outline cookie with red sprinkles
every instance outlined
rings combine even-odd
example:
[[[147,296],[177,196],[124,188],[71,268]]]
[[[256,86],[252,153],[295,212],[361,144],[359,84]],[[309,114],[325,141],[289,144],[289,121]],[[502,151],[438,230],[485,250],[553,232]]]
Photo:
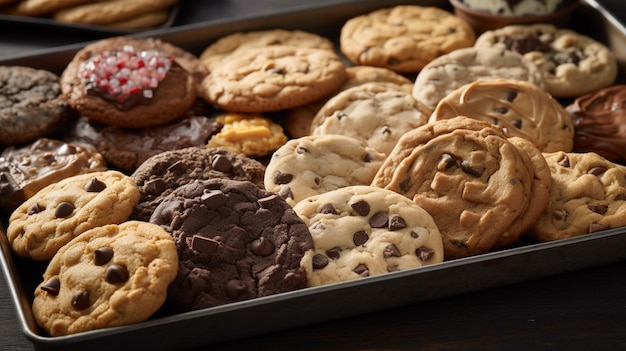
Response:
[[[61,76],[61,87],[63,93],[73,108],[88,119],[108,125],[127,128],[141,128],[163,125],[178,119],[195,102],[197,95],[197,86],[194,74],[187,69],[187,62],[178,62],[183,59],[173,54],[169,44],[163,43],[162,48],[154,40],[114,37],[95,42],[78,51]],[[185,60],[189,60],[189,55],[185,55]]]

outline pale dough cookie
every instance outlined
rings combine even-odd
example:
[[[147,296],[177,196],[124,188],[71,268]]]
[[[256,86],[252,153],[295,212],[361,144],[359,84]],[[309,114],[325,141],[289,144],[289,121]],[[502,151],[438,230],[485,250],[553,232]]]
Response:
[[[452,118],[461,115],[495,124],[503,128],[512,136],[517,136],[525,138],[532,142],[541,152],[571,151],[574,143],[574,125],[571,117],[562,105],[543,89],[532,83],[524,81],[505,79],[479,80],[465,85],[450,93],[439,102],[429,121]]]
[[[542,203],[534,201],[533,192],[536,188],[536,171],[530,155],[521,150],[509,140],[501,129],[486,122],[460,116],[455,118],[433,122],[405,134],[388,157],[373,180],[372,185],[395,191],[411,199],[432,215],[443,237],[446,259],[470,256],[487,252],[496,247],[500,241],[508,243],[515,241],[533,224],[519,218],[526,214],[528,206],[545,206],[547,199]]]
[[[16,254],[36,260],[50,260],[58,250],[76,236],[92,228],[108,224],[120,223],[128,219],[139,199],[140,195],[139,190],[133,179],[117,171],[93,172],[69,177],[45,187],[23,203],[10,215],[7,231],[7,236],[13,249]]]
[[[475,47],[481,49],[494,47],[505,48],[519,53],[536,65],[543,74],[547,92],[558,98],[576,97],[613,84],[617,76],[618,71],[616,57],[608,47],[596,40],[572,30],[560,28],[547,24],[509,26],[499,29],[485,32],[476,40]]]
[[[550,201],[542,216],[530,230],[528,236],[539,241],[549,241],[584,235],[609,229],[626,226],[626,167],[611,162],[593,152],[583,153],[574,153],[557,152],[544,154],[553,180]]]
[[[287,142],[287,137],[284,133],[282,128],[279,124],[260,114],[229,113],[227,112],[221,114],[216,117],[216,121],[221,128],[219,132],[211,137],[206,145],[211,148],[217,148],[239,153],[251,157],[267,156]]]
[[[323,193],[340,188],[353,185],[369,185],[384,160],[385,155],[367,146],[366,142],[353,138],[340,135],[318,135],[303,137],[291,140],[274,152],[266,168],[264,183],[267,190],[277,193],[293,206],[306,197]]]
[[[308,104],[323,97],[339,88],[346,78],[346,67],[339,57],[330,50],[280,45],[243,50],[238,55],[214,68],[202,83],[201,94],[208,101],[227,111],[257,113],[284,110]]]
[[[63,247],[51,261],[43,275],[43,280],[36,289],[32,308],[37,324],[52,336],[60,336],[109,327],[125,325],[146,320],[160,308],[165,301],[169,283],[174,280],[178,267],[178,256],[173,239],[166,231],[157,225],[136,221],[129,221],[118,225],[112,224],[94,228],[80,235]]]
[[[350,186],[307,198],[293,208],[308,226],[313,238],[314,249],[306,252],[301,262],[302,267],[307,271],[309,286],[316,286],[346,281],[429,265],[442,262],[444,257],[441,235],[431,215],[409,199],[397,193],[383,189],[366,186]]]
[[[355,65],[368,65],[388,68],[397,72],[411,73],[420,71],[426,64],[437,57],[460,48],[473,46],[476,36],[474,31],[468,23],[446,11],[435,7],[428,7],[406,5],[381,9],[350,19],[343,25],[340,35],[340,49]]]
[[[457,50],[453,52],[439,57],[426,65],[416,78],[413,90],[413,95],[425,112],[430,115],[440,100],[456,89],[464,85],[480,79],[496,79],[500,78],[527,81],[542,87],[544,86],[542,74],[534,64],[520,54],[512,51],[494,48],[480,48],[471,47]]]
[[[396,84],[378,83],[365,83],[341,92],[329,100],[316,115],[311,124],[311,135],[337,134],[352,137],[366,142],[368,146],[384,154],[388,154],[402,135],[406,132],[427,123],[428,116],[421,112],[411,94]]]
[[[101,25],[128,20],[146,13],[167,9],[175,4],[177,0],[110,0],[102,2],[85,4],[64,9],[54,13],[52,17],[56,20],[63,22]]]

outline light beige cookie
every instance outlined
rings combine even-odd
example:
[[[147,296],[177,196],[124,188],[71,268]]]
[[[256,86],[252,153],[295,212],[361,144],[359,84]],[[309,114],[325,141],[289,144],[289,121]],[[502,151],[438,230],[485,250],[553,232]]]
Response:
[[[20,0],[18,1],[13,1],[17,3],[11,10],[11,14],[25,16],[45,16],[64,9],[86,4],[107,1],[109,0]]]
[[[438,104],[429,121],[452,118],[461,115],[493,123],[503,128],[512,136],[518,136],[530,140],[541,152],[572,151],[574,139],[574,125],[571,117],[562,105],[542,88],[532,83],[524,81],[507,79],[496,79],[494,80],[478,80],[467,84],[455,90],[442,99]]]
[[[165,230],[154,224],[130,220],[119,225],[113,224],[97,227],[85,232],[71,241],[54,256],[43,275],[43,280],[36,289],[32,306],[33,314],[38,325],[52,336],[60,336],[109,327],[125,325],[146,320],[162,306],[166,298],[168,285],[175,279],[178,267],[178,256],[173,239]]]
[[[543,77],[539,69],[530,61],[520,54],[508,50],[493,48],[480,48],[471,47],[456,50],[448,54],[439,57],[426,65],[416,78],[413,90],[413,95],[425,112],[430,115],[440,101],[451,92],[466,84],[482,79],[508,79],[528,81],[541,87],[544,87]]]
[[[368,186],[350,186],[307,198],[296,205],[293,209],[308,226],[313,238],[314,249],[306,252],[301,262],[302,267],[307,271],[309,287],[346,281],[434,264],[442,262],[444,257],[441,234],[431,215],[409,199],[395,192]]]
[[[460,48],[473,46],[476,37],[474,31],[469,24],[451,13],[440,8],[411,5],[401,5],[393,7],[381,9],[349,19],[342,27],[340,35],[340,49],[356,65],[367,65],[388,68],[397,72],[413,73],[421,70],[427,63],[440,56]]]
[[[529,231],[528,236],[539,241],[550,241],[573,237],[598,232],[604,230],[626,226],[626,167],[609,161],[594,152],[576,153],[555,152],[544,154],[553,180],[549,203],[541,217]]]
[[[385,155],[368,146],[364,141],[341,135],[319,135],[315,136],[307,136],[290,140],[273,153],[266,169],[264,183],[267,190],[277,193],[287,201],[292,206],[307,197],[323,193],[340,188],[353,185],[369,185],[384,160]]]
[[[158,10],[151,12],[145,13],[132,18],[120,21],[108,23],[105,27],[126,30],[130,30],[143,29],[155,27],[159,26],[165,23],[169,19],[170,15],[169,10]]]
[[[101,2],[85,4],[68,8],[55,12],[52,16],[55,20],[63,22],[102,25],[128,20],[141,15],[151,12],[167,9],[175,4],[177,0],[110,0]]]
[[[284,110],[308,104],[323,97],[339,88],[346,78],[346,67],[338,56],[330,50],[280,45],[243,50],[236,56],[213,69],[202,82],[201,93],[205,100],[227,111],[258,113]]]
[[[110,170],[101,172],[93,172],[69,177],[47,186],[28,199],[11,214],[7,230],[7,236],[10,244],[16,254],[36,260],[50,260],[58,250],[76,236],[92,228],[113,223],[120,223],[128,219],[139,199],[140,194],[137,186],[131,178],[117,171]]]
[[[352,137],[366,142],[368,146],[384,154],[388,154],[402,135],[406,132],[420,126],[426,124],[428,117],[419,110],[417,103],[413,98],[410,93],[397,84],[377,83],[366,83],[345,90],[330,99],[316,115],[311,124],[311,135],[337,134]]]
[[[543,74],[547,92],[558,98],[576,97],[611,85],[616,79],[618,71],[616,57],[610,49],[599,41],[570,29],[558,28],[549,24],[534,24],[532,25],[517,25],[504,27],[500,29],[485,32],[476,40],[475,47],[481,49],[495,47],[508,49],[519,53],[536,65]]]

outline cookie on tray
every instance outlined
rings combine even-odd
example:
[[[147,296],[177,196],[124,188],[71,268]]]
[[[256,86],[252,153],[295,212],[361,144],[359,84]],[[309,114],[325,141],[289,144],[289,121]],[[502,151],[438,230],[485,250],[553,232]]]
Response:
[[[302,261],[303,268],[307,271],[309,286],[316,286],[346,281],[429,265],[442,262],[444,258],[444,254],[441,234],[431,215],[408,198],[395,192],[370,186],[357,185],[338,189],[304,199],[293,208],[309,227],[314,242],[314,250],[306,252]]]
[[[11,145],[21,145],[33,142],[42,137],[49,137],[60,129],[62,125],[70,120],[75,114],[67,100],[62,93],[59,76],[49,71],[22,66],[0,66],[0,147]]]
[[[346,78],[346,67],[337,54],[331,50],[281,45],[244,49],[235,56],[212,69],[210,74],[202,81],[201,94],[205,100],[226,111],[235,112],[260,113],[284,110],[304,105],[320,99],[338,89]]]
[[[541,242],[563,239],[597,232],[613,228],[626,226],[626,167],[612,162],[593,152],[575,153],[556,152],[544,154],[552,176],[553,182],[549,203],[541,217],[529,231],[528,236]]]
[[[617,61],[615,56],[611,50],[601,42],[570,29],[559,28],[549,24],[533,24],[531,25],[512,25],[483,33],[476,40],[475,47],[479,49],[498,47],[518,52],[537,66],[544,77],[546,91],[557,98],[573,98],[612,85],[616,79],[618,71]]]
[[[517,241],[547,204],[551,178],[546,173],[547,167],[541,161],[540,152],[535,148],[532,153],[525,149],[535,147],[529,142],[513,143],[501,128],[489,123],[463,116],[433,122],[409,132],[402,136],[379,170],[371,185],[397,192],[411,199],[432,215],[443,237],[446,259],[465,257],[487,252],[505,243],[509,244]]]
[[[573,152],[594,152],[610,161],[625,164],[626,158],[626,85],[615,85],[610,87],[589,93],[579,97],[565,108],[574,121],[575,129]]]
[[[341,29],[340,38],[340,49],[354,65],[365,65],[389,68],[394,71],[405,73],[415,73],[420,71],[427,63],[440,56],[458,49],[472,46],[476,38],[475,32],[468,23],[451,13],[440,8],[411,5],[401,5],[393,7],[380,9],[352,18],[345,22]]]
[[[323,193],[340,188],[353,185],[369,185],[384,160],[385,155],[368,146],[364,141],[341,135],[328,135],[307,136],[291,140],[274,152],[267,166],[264,181],[265,188],[280,195],[292,206],[307,197]]]
[[[76,53],[61,75],[61,85],[63,93],[72,107],[82,115],[94,121],[113,126],[127,128],[140,128],[153,127],[170,123],[181,117],[194,103],[197,97],[198,79],[178,61],[177,56],[173,56],[171,46],[161,48],[155,41],[148,39],[135,39],[127,37],[114,37],[101,40],[88,45]]]
[[[142,16],[148,13],[153,13],[157,11],[168,10],[176,4],[177,0],[152,0],[148,1],[142,0],[109,0],[105,1],[99,1],[82,4],[64,8],[54,12],[52,18],[61,22],[97,25],[106,25],[128,20]]]
[[[505,129],[512,136],[517,136],[529,139],[541,152],[572,151],[574,140],[574,125],[570,116],[563,106],[542,88],[532,83],[525,81],[506,79],[497,79],[493,80],[478,80],[467,84],[455,90],[442,99],[428,121],[433,121],[452,118],[461,115],[493,123]]]
[[[80,174],[107,170],[107,164],[101,154],[91,149],[53,139],[42,138],[30,144],[17,148],[12,146],[5,149],[0,154],[0,209],[15,210],[19,205],[45,187],[66,178]]]
[[[132,219],[148,221],[155,209],[172,191],[181,186],[194,181],[215,178],[224,178],[249,181],[260,187],[263,187],[265,166],[259,162],[242,154],[215,148],[192,147],[188,148],[167,151],[153,156],[146,160],[132,173],[131,177],[139,188],[141,196],[133,212]]]
[[[66,244],[52,259],[44,272],[42,281],[35,290],[32,306],[33,314],[38,325],[51,336],[67,335],[109,327],[126,325],[147,320],[165,303],[168,285],[175,277],[178,265],[178,255],[172,237],[162,228],[153,224],[136,221],[129,221],[119,224],[111,224],[90,229]]]
[[[140,194],[136,184],[131,178],[117,171],[108,170],[101,172],[93,172],[70,177],[49,185],[38,192],[19,206],[10,216],[7,231],[7,237],[13,250],[17,255],[43,261],[51,259],[61,247],[80,234],[92,228],[108,224],[116,224],[127,220],[131,214],[135,205],[138,201]]]
[[[544,88],[542,73],[535,64],[518,53],[507,50],[495,48],[482,48],[470,47],[456,50],[448,54],[439,57],[426,65],[416,78],[413,90],[413,95],[425,113],[429,115],[433,112],[439,102],[450,93],[464,85],[477,80],[496,79],[509,79],[527,81]]]
[[[262,189],[250,182],[225,179],[211,179],[189,183],[174,190],[156,209],[150,221],[161,226],[173,236],[177,245],[180,261],[178,275],[169,288],[168,301],[175,310],[182,311],[194,310],[291,291],[307,287],[307,274],[299,265],[303,255],[313,247],[311,235],[308,228],[287,203],[277,195]]]

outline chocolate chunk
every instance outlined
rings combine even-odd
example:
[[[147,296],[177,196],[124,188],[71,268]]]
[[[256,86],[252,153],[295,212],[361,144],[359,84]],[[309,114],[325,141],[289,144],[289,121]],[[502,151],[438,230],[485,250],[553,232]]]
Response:
[[[103,191],[106,187],[106,184],[95,177],[94,177],[87,183],[84,189],[85,191],[90,192],[99,192]]]
[[[321,269],[327,266],[329,262],[329,258],[322,254],[315,254],[312,260],[312,265],[314,269]]]
[[[568,168],[572,167],[571,166],[569,158],[565,154],[562,159],[558,161],[558,164],[563,167]]]
[[[225,204],[227,200],[227,196],[222,192],[218,190],[214,190],[203,194],[201,198],[202,201],[207,208],[214,210],[220,207]]]
[[[58,296],[60,289],[60,282],[59,278],[55,276],[51,278],[42,285],[41,288],[44,291],[54,296]]]
[[[461,169],[466,173],[473,176],[478,177],[482,176],[484,169],[479,169],[472,167],[471,162],[465,160],[461,162]]]
[[[416,231],[411,231],[410,236],[413,238],[417,238],[419,237],[419,233],[415,232]]]
[[[231,279],[233,280],[228,281],[225,286],[225,292],[229,299],[235,299],[242,295],[246,290],[247,288],[245,284],[245,283],[240,280],[235,279]]]
[[[361,216],[366,216],[369,214],[370,210],[370,206],[368,202],[364,201],[359,201],[352,204],[351,205],[352,209],[355,210],[356,213]]]
[[[363,162],[368,163],[372,161],[372,155],[370,153],[366,153],[364,157],[363,158]]]
[[[340,247],[336,246],[337,247],[334,247],[325,251],[326,255],[328,258],[335,259],[339,258],[340,254],[342,250]]]
[[[387,227],[389,219],[388,214],[384,212],[378,212],[371,217],[369,223],[372,228],[383,228]]]
[[[263,257],[271,255],[275,250],[274,244],[269,240],[263,237],[260,237],[250,243],[250,251],[254,254],[258,256],[263,256]]]
[[[590,224],[588,228],[588,233],[593,233],[609,229],[609,227],[605,225],[595,222],[594,222]]]
[[[591,211],[599,214],[604,215],[606,214],[608,210],[608,206],[606,205],[592,204],[588,204],[587,206]]]
[[[595,166],[597,167],[593,167],[588,170],[587,173],[592,175],[599,176],[607,171],[607,168],[603,166]]]
[[[522,127],[522,123],[523,124],[522,120],[518,119],[515,119],[510,122],[514,125],[513,126],[519,129],[523,128]]]
[[[415,252],[417,257],[422,261],[428,261],[434,254],[434,250],[426,247],[421,247],[415,250]]]
[[[502,99],[506,101],[510,102],[514,101],[517,96],[518,95],[516,91],[505,91],[503,94]]]
[[[387,258],[390,257],[399,257],[401,256],[401,252],[400,251],[395,244],[391,243],[385,247],[385,248],[383,252],[383,256]]]
[[[193,235],[191,242],[191,248],[195,251],[204,254],[211,254],[215,252],[219,246],[219,242],[213,238],[209,238],[198,235]]]
[[[382,133],[387,135],[391,135],[392,133],[392,131],[390,127],[388,126],[384,126],[382,130]]]
[[[357,274],[361,276],[361,277],[365,277],[369,276],[369,271],[368,267],[364,264],[359,264],[353,271]]]
[[[101,247],[103,248],[99,248],[94,251],[94,264],[98,266],[101,266],[109,262],[112,258],[114,254],[112,248],[108,247]]]
[[[293,199],[294,197],[293,192],[292,192],[290,187],[284,187],[279,190],[278,194],[281,198],[286,199]]]
[[[457,161],[456,157],[452,155],[447,153],[443,153],[437,167],[438,172],[439,171],[444,171],[449,169],[455,165]]]
[[[309,150],[304,147],[300,146],[295,149],[296,153],[301,154],[305,154],[310,152]]]
[[[494,112],[501,114],[505,114],[509,111],[508,108],[504,107],[496,107],[495,109],[494,107]]]
[[[112,284],[125,283],[129,278],[129,274],[127,268],[121,265],[113,264],[106,268],[105,273],[105,279],[108,283]]]
[[[76,310],[82,310],[89,307],[90,305],[90,297],[88,292],[83,290],[83,291],[76,292],[73,296],[71,302],[72,307]]]
[[[347,114],[341,111],[339,111],[336,115],[337,119],[339,120],[343,119],[343,118],[348,116]]]
[[[320,213],[325,214],[332,214],[336,215],[339,214],[339,213],[332,204],[327,204],[323,206],[320,212]]]
[[[409,188],[410,188],[411,184],[410,178],[405,178],[399,185],[400,189],[404,192],[408,192]]]
[[[42,212],[43,210],[38,203],[33,203],[35,204],[31,205],[27,211],[27,214],[30,215],[31,215]]]
[[[369,237],[369,236],[366,231],[361,230],[356,232],[353,235],[353,242],[356,246],[360,246],[364,244],[368,241]]]
[[[392,231],[400,230],[401,229],[406,228],[406,221],[400,216],[395,215],[397,216],[392,216],[389,220],[389,230]]]
[[[60,218],[65,218],[67,217],[74,211],[75,207],[74,205],[68,202],[61,202],[57,207],[55,211],[55,217]]]
[[[258,199],[257,201],[260,207],[266,209],[270,209],[275,207],[278,202],[282,200],[279,195],[275,194],[270,194],[270,195],[263,198]]]
[[[225,173],[229,172],[232,168],[232,162],[226,157],[222,155],[217,155],[213,158],[212,165],[212,169],[218,171]]]
[[[162,194],[165,190],[166,189],[166,185],[164,181],[160,178],[158,178],[149,181],[145,183],[144,188],[144,192],[149,195],[157,196]]]
[[[289,183],[293,180],[293,175],[288,173],[276,172],[274,175],[273,180],[276,185],[288,184]]]
[[[184,164],[180,159],[169,166],[167,169],[168,172],[176,174],[182,174],[186,173],[186,168]]]
[[[555,209],[552,213],[553,219],[558,220],[556,221],[561,221],[565,219],[567,217],[568,213],[566,210],[562,210]]]
[[[614,200],[617,201],[626,201],[626,193],[622,193],[615,196]]]
[[[509,49],[517,52],[523,55],[529,52],[534,51],[546,52],[551,50],[550,45],[542,41],[537,37],[533,35],[528,35],[524,37],[509,38]]]

